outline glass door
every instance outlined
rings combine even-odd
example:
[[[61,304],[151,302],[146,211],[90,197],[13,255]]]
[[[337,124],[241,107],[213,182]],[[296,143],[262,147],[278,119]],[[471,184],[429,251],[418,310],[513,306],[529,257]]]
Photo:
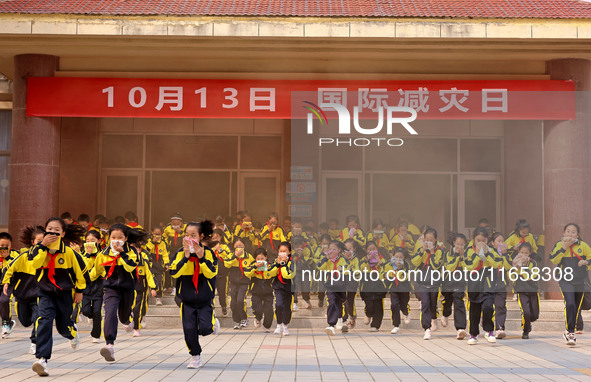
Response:
[[[472,232],[478,225],[479,219],[487,219],[490,224],[497,230],[502,229],[501,224],[501,198],[500,187],[501,179],[500,175],[458,175],[458,231],[471,236]]]
[[[340,227],[344,227],[346,223],[346,217],[349,215],[356,215],[360,217],[362,227],[365,227],[364,216],[364,210],[362,182],[362,173],[322,172],[322,183],[320,205],[320,215],[325,222],[333,218],[338,219]]]

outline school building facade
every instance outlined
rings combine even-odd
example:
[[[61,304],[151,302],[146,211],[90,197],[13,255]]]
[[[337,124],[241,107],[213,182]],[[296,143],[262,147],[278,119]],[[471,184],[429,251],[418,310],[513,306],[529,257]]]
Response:
[[[564,223],[578,221],[585,233],[591,231],[591,135],[589,130],[591,103],[585,101],[585,92],[591,91],[591,3],[573,0],[538,0],[525,3],[468,1],[440,2],[393,0],[384,2],[332,1],[245,1],[233,6],[232,2],[168,1],[154,2],[129,1],[36,3],[27,1],[0,2],[0,72],[4,77],[0,86],[0,202],[1,223],[15,234],[24,224],[39,223],[60,212],[119,215],[128,210],[136,211],[144,227],[168,220],[172,213],[181,212],[190,220],[197,216],[232,215],[239,209],[248,209],[262,223],[269,212],[309,216],[320,222],[336,216],[344,226],[344,216],[357,213],[367,228],[376,217],[394,223],[400,214],[410,214],[417,224],[430,223],[443,233],[451,230],[470,231],[482,216],[503,232],[509,232],[518,218],[528,218],[535,234],[544,232],[549,243],[559,239]],[[509,87],[522,81],[545,82],[564,81],[572,84],[574,118],[544,118],[544,110],[537,116],[496,118],[418,118],[412,125],[419,135],[404,134],[404,145],[394,150],[370,147],[340,150],[333,146],[322,147],[317,155],[293,166],[298,148],[292,137],[293,122],[285,114],[278,118],[235,115],[229,110],[177,118],[129,109],[158,100],[158,94],[144,93],[153,83],[197,84],[204,81],[225,91],[236,83],[249,89],[297,83],[368,84],[407,82],[434,86],[441,81],[475,85],[492,80]],[[124,102],[130,113],[111,114],[109,82],[91,98],[82,89],[95,79],[113,79],[113,85],[130,83],[134,94],[115,95],[114,102]],[[28,103],[50,104],[57,91],[74,98],[55,106],[56,112],[31,112]],[[303,208],[294,208],[289,195],[303,190],[306,195]],[[44,87],[32,81],[33,77],[55,78]],[[26,97],[28,90],[37,92],[34,100]],[[101,111],[94,111],[93,104],[103,102]],[[237,98],[239,103],[248,103],[248,98]]]

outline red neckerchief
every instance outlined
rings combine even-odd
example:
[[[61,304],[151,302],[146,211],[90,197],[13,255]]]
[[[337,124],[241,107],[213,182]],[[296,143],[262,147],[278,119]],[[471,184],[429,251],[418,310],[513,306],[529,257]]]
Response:
[[[273,229],[272,231],[269,225],[269,223],[267,223],[267,227],[269,231],[270,238],[270,242],[272,250],[275,251],[273,240]]]
[[[175,229],[174,242],[175,247],[177,246],[178,236],[179,238],[179,234]]]
[[[262,279],[265,279],[264,271],[256,271],[254,272],[260,276],[262,276]]]
[[[477,272],[478,270],[482,269],[483,265],[483,260],[481,259],[480,258],[480,262],[476,269],[473,270]],[[474,251],[476,254],[476,249],[474,243],[472,247]]]
[[[574,252],[573,247],[579,243],[576,243],[574,244],[569,247],[571,256],[572,259],[573,255],[579,259],[580,260],[584,260],[581,257]]]
[[[119,254],[114,258],[111,258],[113,259],[101,264],[103,267],[108,266],[110,266],[109,272],[105,278],[106,279],[107,279],[112,275],[116,265],[117,265],[117,260],[121,257]]]
[[[4,258],[2,257],[0,257],[0,270],[1,270],[3,266]]]
[[[224,260],[219,254],[217,250],[214,250],[214,252],[216,256],[219,260],[223,262]]]
[[[424,268],[428,265],[432,254],[430,250],[427,250],[428,256],[423,265],[422,268]]]
[[[57,285],[55,278],[55,257],[60,254],[59,252],[54,254],[52,254],[48,251],[47,253],[50,258],[50,260],[47,267],[43,267],[42,269],[48,269],[48,277],[51,283],[56,287],[61,290],[62,288]]]
[[[282,273],[282,269],[281,265],[279,265],[278,276],[279,281],[283,284],[287,284],[283,281]]]
[[[194,263],[194,273],[192,279],[193,283],[195,287],[197,295],[199,293],[197,285],[198,285],[198,281],[200,270],[200,266],[199,268],[198,263],[199,259],[195,257],[189,257],[189,261]]]
[[[131,222],[128,224],[127,225],[132,228],[136,228],[139,224],[136,222]]]
[[[520,244],[525,242],[525,238],[524,237],[520,237]]]
[[[154,243],[155,247],[156,257],[157,263],[159,263],[159,247],[157,242],[155,245]]]
[[[245,277],[244,276],[243,264],[242,260],[245,258],[240,258],[242,259],[238,259],[240,271],[241,271],[241,278]]]

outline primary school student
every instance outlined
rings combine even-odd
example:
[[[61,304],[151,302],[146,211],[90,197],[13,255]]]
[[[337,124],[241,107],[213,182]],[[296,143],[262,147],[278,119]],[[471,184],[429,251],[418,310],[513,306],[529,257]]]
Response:
[[[189,223],[186,227],[186,235],[183,241],[183,247],[175,255],[170,269],[173,277],[177,279],[178,296],[182,302],[180,306],[184,337],[192,359],[186,367],[190,369],[198,369],[202,367],[201,355],[202,348],[199,342],[199,336],[205,336],[218,333],[220,326],[215,314],[213,307],[218,260],[209,246],[207,245],[213,232],[213,223],[207,219],[198,223]]]

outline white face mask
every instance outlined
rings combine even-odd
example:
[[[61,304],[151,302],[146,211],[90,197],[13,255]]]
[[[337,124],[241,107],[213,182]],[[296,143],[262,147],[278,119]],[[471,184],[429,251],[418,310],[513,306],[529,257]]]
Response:
[[[124,241],[120,240],[111,240],[110,245],[111,251],[117,254],[119,253],[115,248],[115,247],[118,243],[122,248],[124,244]]]

